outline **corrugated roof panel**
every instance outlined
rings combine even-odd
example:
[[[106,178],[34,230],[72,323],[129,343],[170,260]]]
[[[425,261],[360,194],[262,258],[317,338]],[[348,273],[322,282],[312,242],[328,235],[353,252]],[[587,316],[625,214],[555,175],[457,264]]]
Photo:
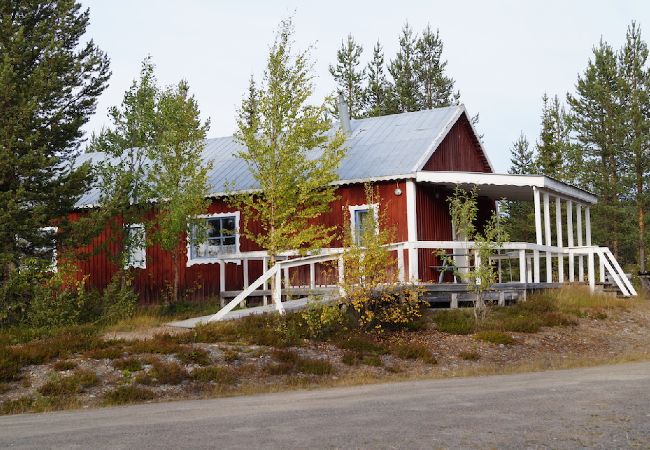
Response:
[[[341,164],[339,171],[340,181],[353,180],[409,174],[415,172],[417,164],[438,136],[463,109],[462,105],[362,119],[352,119],[351,124],[351,135],[346,141],[347,153]],[[258,186],[243,160],[236,157],[236,153],[244,148],[231,137],[207,139],[202,157],[206,161],[212,161],[213,167],[208,175],[211,193],[223,193],[228,185],[235,190],[245,190],[254,189]],[[95,204],[99,198],[96,190],[92,190],[82,197],[77,206],[85,206]],[[97,161],[101,154],[84,154],[84,160]]]

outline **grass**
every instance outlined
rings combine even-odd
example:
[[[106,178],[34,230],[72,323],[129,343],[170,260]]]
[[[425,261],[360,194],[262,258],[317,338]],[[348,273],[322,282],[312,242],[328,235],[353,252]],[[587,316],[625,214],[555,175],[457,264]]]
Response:
[[[270,362],[265,367],[265,371],[271,375],[283,375],[299,373],[314,375],[325,375],[333,373],[334,369],[330,362],[322,359],[310,358],[300,356],[297,352],[290,350],[274,350],[272,354],[273,359],[278,362]]]
[[[112,361],[113,367],[119,370],[132,372],[136,372],[142,370],[142,363],[139,359],[131,357],[126,358],[118,359]]]
[[[233,362],[240,359],[240,356],[238,351],[230,349],[226,349],[224,352],[224,360],[227,362]]]
[[[210,355],[206,350],[199,348],[187,347],[183,347],[181,351],[177,352],[176,355],[180,361],[186,364],[195,364],[203,366],[211,365],[211,360]]]
[[[423,344],[414,342],[403,343],[395,344],[390,348],[391,354],[403,359],[419,360],[428,364],[436,364],[437,362],[436,358],[431,353],[431,352],[427,346]]]
[[[66,371],[74,369],[77,367],[77,363],[73,361],[65,360],[60,360],[55,362],[52,366],[54,370],[61,371]]]
[[[472,334],[476,328],[476,322],[471,311],[459,309],[453,310],[444,310],[436,312],[432,315],[432,319],[438,331],[451,334],[462,335]]]
[[[144,402],[156,398],[155,393],[150,389],[132,385],[128,385],[124,386],[121,386],[111,390],[106,393],[103,398],[104,404],[109,405],[118,405],[123,404]]]
[[[235,384],[237,381],[237,375],[235,371],[228,367],[222,366],[210,366],[206,367],[201,367],[193,370],[190,376],[193,380],[201,382],[213,382],[221,384]]]
[[[480,358],[480,354],[474,351],[461,351],[458,355],[460,359],[467,361],[478,361]]]
[[[495,344],[510,345],[517,343],[510,334],[504,332],[498,331],[481,331],[474,335],[475,339],[486,342]]]
[[[388,348],[383,344],[377,342],[367,335],[350,335],[336,341],[335,345],[341,349],[353,351],[364,354],[372,354],[379,355],[388,353]]]
[[[126,349],[128,352],[136,354],[144,354],[148,353],[155,354],[171,354],[183,352],[184,348],[178,343],[176,338],[168,334],[159,334],[147,339],[133,341]]]
[[[50,380],[38,389],[38,392],[43,395],[48,397],[57,396],[68,396],[82,392],[86,388],[94,386],[98,384],[99,380],[95,372],[84,370],[76,370],[71,375],[63,377],[57,374],[51,376]]]
[[[184,367],[175,362],[154,361],[152,368],[148,374],[158,384],[169,384],[173,385],[180,384],[189,377],[188,373]]]

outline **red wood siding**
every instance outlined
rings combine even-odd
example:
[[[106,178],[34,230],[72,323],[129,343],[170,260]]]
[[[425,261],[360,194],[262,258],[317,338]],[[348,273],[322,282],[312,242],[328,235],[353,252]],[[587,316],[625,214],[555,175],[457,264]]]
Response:
[[[143,269],[134,269],[134,286],[143,304],[159,302],[173,277],[172,255],[157,246],[149,246],[147,250],[147,267]],[[107,252],[117,252],[119,244],[110,239],[110,227],[107,226],[88,246],[76,250],[79,255],[76,259],[81,275],[89,275],[88,284],[93,288],[104,289],[118,269],[111,263]],[[217,297],[221,289],[219,272],[220,268],[219,264],[195,264],[189,267],[183,262],[179,272],[181,289],[189,299],[198,300]],[[380,212],[394,229],[397,242],[407,240],[405,194],[399,196],[395,195],[395,189],[399,187],[404,194],[405,182],[378,182],[375,187],[378,196],[377,201],[380,205]],[[341,186],[338,190],[338,199],[332,203],[329,211],[320,218],[319,222],[336,228],[337,235],[341,236],[344,226],[349,226],[348,206],[366,204],[364,185]],[[224,290],[240,290],[243,286],[243,264],[226,263],[226,285]],[[234,208],[230,207],[223,199],[214,199],[209,207],[208,213],[235,212]],[[249,281],[252,282],[262,274],[262,261],[249,261]],[[290,277],[294,283],[306,284],[309,278],[307,269],[292,270]],[[247,239],[240,230],[240,248],[242,252],[261,250],[255,243]],[[317,284],[334,283],[334,275],[322,274],[317,277]],[[257,223],[247,222],[248,229],[257,234],[262,231]],[[332,248],[342,246],[341,238],[337,238],[331,243]],[[181,245],[184,262],[186,257],[186,242]],[[81,213],[73,213],[70,218],[75,221]],[[244,225],[245,217],[240,217],[240,228]]]
[[[447,135],[424,166],[423,170],[432,171],[456,171],[479,172],[491,172],[487,159],[482,151],[477,138],[474,133],[467,117],[463,114],[453,126]]]

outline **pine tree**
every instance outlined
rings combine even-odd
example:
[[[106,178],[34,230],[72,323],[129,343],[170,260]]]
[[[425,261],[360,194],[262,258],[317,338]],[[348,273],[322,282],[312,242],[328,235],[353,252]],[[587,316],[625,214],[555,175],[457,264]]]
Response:
[[[387,112],[392,113],[415,111],[420,109],[419,97],[420,97],[418,82],[415,71],[416,57],[416,37],[408,23],[403,26],[399,42],[400,48],[394,60],[389,63],[388,70],[393,79],[393,83],[391,91],[390,100]]]
[[[372,59],[368,64],[366,68],[367,80],[367,86],[364,93],[365,115],[371,117],[381,116],[386,113],[387,108],[387,104],[390,87],[385,75],[384,66],[384,55],[381,45],[378,41],[374,46]]]
[[[25,256],[42,256],[42,248],[54,245],[53,236],[44,234],[42,228],[58,224],[60,233],[55,239],[61,244],[70,228],[63,219],[88,187],[90,168],[86,165],[77,168],[73,163],[83,138],[82,127],[94,111],[97,98],[105,88],[110,75],[108,58],[90,41],[85,43],[81,41],[89,22],[88,10],[83,11],[79,3],[71,0],[26,0],[17,2],[3,1],[0,5],[0,282],[6,279],[20,264]]]
[[[445,74],[445,70],[447,62],[442,59],[443,43],[439,35],[439,29],[434,32],[428,24],[421,36],[417,40],[415,47],[415,56],[414,69],[420,91],[419,94],[420,98],[419,102],[422,109],[430,109],[458,104],[460,96],[460,92],[454,92],[454,80]]]
[[[572,121],[584,162],[583,173],[585,186],[599,196],[599,202],[593,209],[594,236],[597,242],[602,242],[611,248],[614,254],[618,257],[620,249],[620,243],[627,233],[624,207],[619,200],[622,192],[621,171],[622,145],[624,138],[624,113],[620,100],[620,83],[618,74],[616,54],[610,45],[601,40],[598,46],[593,49],[593,59],[590,59],[584,73],[578,77],[575,95],[568,95],[568,101],[572,109]]]
[[[504,227],[513,241],[520,242],[535,242],[535,237],[534,228],[529,224],[534,223],[534,209],[532,203],[528,201],[508,201],[504,203]],[[510,151],[511,155],[511,166],[507,173],[524,175],[529,174],[534,174],[537,170],[534,153],[525,135],[521,133],[518,139],[514,142]]]
[[[571,126],[569,117],[557,95],[550,99],[544,93],[543,100],[540,136],[537,142],[537,158],[536,165],[540,174],[547,175],[566,182],[577,182],[577,152],[571,141]]]
[[[648,48],[646,43],[642,40],[640,27],[636,23],[632,22],[627,31],[625,44],[619,54],[619,66],[621,89],[621,99],[624,110],[624,119],[625,129],[622,164],[625,170],[624,183],[635,204],[637,220],[638,235],[636,244],[638,255],[639,271],[646,272],[646,215],[648,182],[650,177],[650,75],[646,66],[648,55]]]
[[[293,52],[291,41],[294,26],[288,18],[281,25],[269,54],[263,82],[259,89],[253,109],[245,99],[239,112],[235,137],[246,148],[237,154],[245,162],[260,188],[260,193],[236,195],[231,200],[242,212],[244,234],[267,251],[272,265],[280,253],[292,249],[308,250],[325,246],[332,240],[334,229],[313,220],[330,209],[330,204],[335,198],[335,188],[330,184],[337,179],[337,170],[343,157],[345,136],[340,132],[332,136],[325,135],[332,125],[325,118],[326,105],[314,106],[307,103],[313,93],[312,65],[306,52]],[[256,222],[263,232],[252,232],[246,223]],[[256,111],[252,119],[246,111]],[[271,288],[275,281],[271,278]]]
[[[337,89],[339,93],[343,94],[344,98],[347,103],[351,118],[358,118],[362,116],[364,95],[363,83],[365,76],[364,71],[359,68],[360,64],[360,58],[364,48],[354,40],[353,36],[349,33],[347,40],[343,41],[340,48],[337,52],[337,65],[329,65],[329,70],[337,85]]]
[[[184,263],[186,247],[182,244],[186,238],[190,239],[193,233],[203,225],[197,215],[207,212],[209,188],[207,174],[212,164],[204,164],[202,156],[206,134],[209,127],[209,121],[202,123],[197,102],[189,92],[189,86],[184,80],[177,85],[166,89],[158,95],[155,123],[155,145],[147,148],[147,156],[150,162],[150,168],[147,175],[147,181],[151,191],[148,197],[155,200],[156,214],[146,229],[150,240],[171,254],[173,267],[173,279],[171,285],[171,298],[174,303],[178,300],[180,277],[180,264]],[[198,232],[199,237],[205,233]]]

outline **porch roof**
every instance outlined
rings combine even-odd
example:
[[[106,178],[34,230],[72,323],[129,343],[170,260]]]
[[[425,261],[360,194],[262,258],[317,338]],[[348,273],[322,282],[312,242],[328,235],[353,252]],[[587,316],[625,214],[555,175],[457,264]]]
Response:
[[[416,173],[416,182],[440,185],[452,188],[457,185],[470,189],[475,185],[479,194],[497,200],[501,199],[530,201],[534,200],[534,187],[554,196],[577,201],[586,204],[594,204],[598,201],[596,196],[587,191],[543,175],[521,175],[490,173],[456,172],[443,171],[420,171]]]

